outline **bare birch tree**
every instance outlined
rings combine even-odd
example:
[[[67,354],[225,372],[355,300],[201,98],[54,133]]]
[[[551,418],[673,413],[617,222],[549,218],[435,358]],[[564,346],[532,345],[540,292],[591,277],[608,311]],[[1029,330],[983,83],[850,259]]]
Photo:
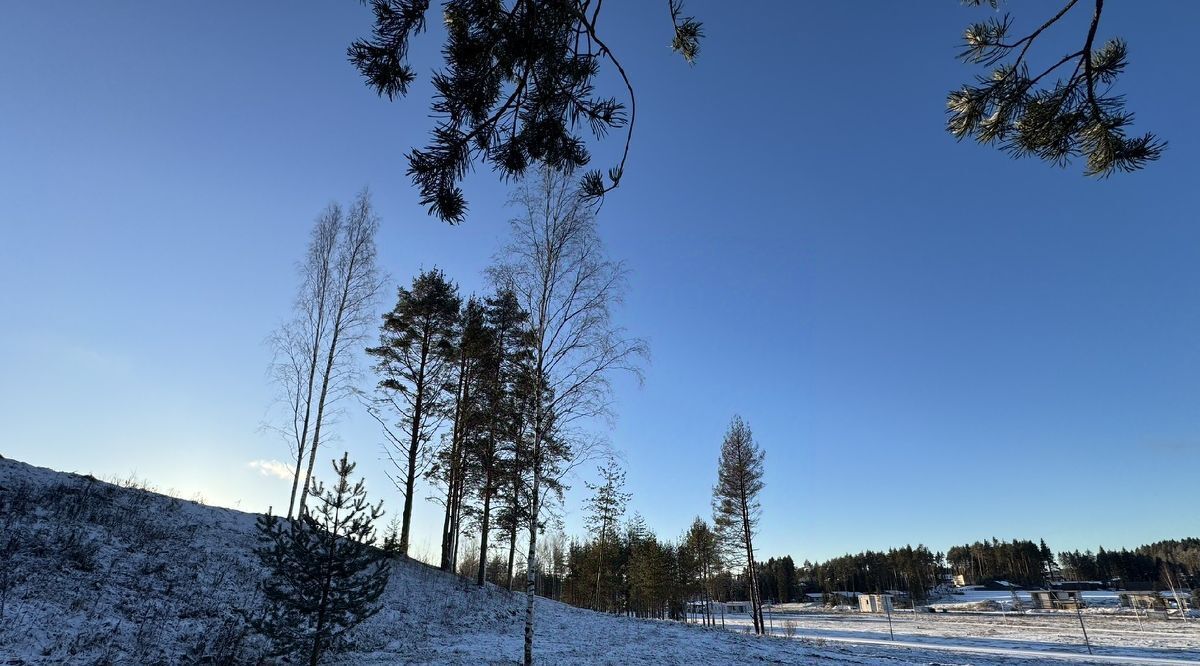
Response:
[[[288,498],[288,517],[302,513],[324,427],[326,439],[337,401],[351,393],[358,368],[354,353],[362,339],[379,286],[374,237],[380,222],[371,207],[371,196],[364,189],[347,211],[335,202],[326,207],[313,226],[307,252],[299,267],[301,282],[294,306],[295,316],[270,338],[275,350],[274,376],[287,407],[287,420],[280,428],[292,448],[292,492]]]
[[[347,211],[335,203],[329,205],[316,220],[304,261],[299,266],[301,286],[294,305],[295,316],[271,337],[275,349],[274,378],[281,388],[288,412],[287,421],[279,428],[289,440],[294,466],[288,518],[302,513],[323,428],[327,431],[336,403],[352,391],[358,367],[354,354],[362,340],[380,284],[377,268],[374,238],[379,223],[365,189]]]
[[[317,219],[312,229],[305,259],[296,266],[302,282],[294,303],[294,317],[273,334],[271,341],[275,354],[273,377],[280,388],[288,408],[289,421],[276,429],[282,432],[291,444],[293,483],[289,497],[288,518],[292,517],[299,488],[299,481],[311,431],[313,397],[318,361],[326,334],[327,301],[332,279],[332,268],[341,216],[333,211],[337,205],[331,204]]]
[[[647,351],[643,341],[627,337],[612,321],[610,308],[621,300],[627,274],[622,264],[606,259],[596,230],[594,206],[587,204],[562,175],[544,171],[521,185],[512,201],[520,212],[510,221],[511,237],[489,274],[497,287],[511,290],[529,314],[530,344],[531,413],[529,419],[529,484],[526,494],[529,510],[524,648],[524,664],[532,664],[539,516],[552,481],[581,460],[583,448],[566,445],[575,428],[585,421],[607,415],[612,395],[608,377],[615,371],[629,371],[640,377],[638,364]]]

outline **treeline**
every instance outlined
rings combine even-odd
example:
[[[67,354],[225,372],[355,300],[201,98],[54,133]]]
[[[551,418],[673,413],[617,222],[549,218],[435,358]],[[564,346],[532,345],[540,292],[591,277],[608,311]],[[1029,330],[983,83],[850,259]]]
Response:
[[[967,545],[951,547],[946,554],[946,559],[952,573],[963,576],[964,581],[976,583],[992,580],[1003,580],[1020,586],[1036,586],[1046,584],[1053,572],[1055,564],[1052,552],[1043,539],[1037,543],[1027,540],[1000,541],[994,538]]]
[[[757,595],[744,574],[738,575],[732,568],[745,544],[740,539],[743,525],[722,519],[721,490],[714,491],[714,524],[697,517],[687,531],[674,540],[659,538],[638,514],[625,521],[624,514],[631,494],[624,492],[624,473],[614,461],[599,469],[601,482],[587,485],[593,493],[586,503],[588,536],[571,541],[566,552],[560,599],[565,602],[598,611],[640,617],[683,620],[689,619],[688,602],[695,602],[692,617],[704,622],[715,622],[708,602],[752,599]],[[750,451],[749,430],[737,419],[731,431],[740,445]],[[725,455],[726,475],[753,471],[753,466],[737,470],[739,463]],[[756,506],[747,505],[747,516],[757,519]]]
[[[813,564],[806,561],[802,566],[797,585],[804,590],[828,593],[844,591],[870,593],[878,593],[888,590],[899,590],[910,594],[917,599],[923,599],[940,583],[945,567],[945,556],[940,552],[934,553],[922,545],[890,549],[886,552],[866,551],[853,555],[849,554]]]
[[[755,563],[758,597],[770,603],[806,602],[808,593],[831,599],[836,592],[875,593],[900,590],[918,601],[930,598],[957,573],[967,585],[1003,581],[1024,587],[1048,587],[1054,583],[1074,580],[1149,583],[1159,589],[1200,587],[1200,539],[1162,541],[1129,550],[1061,553],[1056,557],[1044,541],[990,539],[955,547],[944,553],[920,545],[849,554],[814,563],[807,560],[797,566],[789,555]],[[558,570],[563,573],[560,586],[548,585],[548,595],[577,606],[605,612],[667,619],[708,621],[704,614],[708,601],[748,600],[752,594],[743,571],[722,553],[716,533],[698,517],[689,530],[675,540],[660,540],[636,514],[631,520],[599,537],[571,541]],[[609,469],[602,472],[611,482],[598,487],[590,506],[610,507],[614,498],[624,502],[629,497],[610,485],[622,475]],[[597,527],[601,519],[593,517],[588,520]]]
[[[636,516],[623,527],[602,539],[571,543],[567,555],[566,577],[563,581],[561,600],[574,605],[607,612],[664,619],[682,619],[684,612],[684,605],[691,594],[698,592],[699,576],[695,566],[697,559],[684,543],[660,539],[648,529],[640,516]]]
[[[1058,563],[1061,568],[1062,576],[1070,580],[1148,582],[1167,588],[1200,586],[1200,539],[1190,538],[1181,540],[1164,540],[1132,549],[1106,550],[1101,546],[1095,553],[1074,551],[1059,553]]]
[[[1130,583],[1148,584],[1159,589],[1200,587],[1200,539],[1166,540],[1132,549],[1060,552],[1056,557],[1045,541],[1018,540],[1003,541],[993,538],[950,548],[945,554],[931,551],[924,546],[896,548],[883,552],[866,551],[855,555],[846,555],[815,564],[805,561],[797,572],[795,599],[803,591],[872,593],[890,590],[906,592],[918,600],[926,598],[940,585],[950,582],[949,577],[958,576],[967,585],[1003,581],[1022,587],[1048,587],[1055,583],[1075,581],[1095,581],[1115,587]],[[772,589],[770,579],[760,571],[764,589]]]
[[[688,530],[673,541],[658,538],[638,515],[628,520],[623,519],[630,494],[624,491],[624,473],[613,460],[599,470],[601,483],[587,485],[593,494],[587,501],[587,537],[572,542],[567,551],[560,599],[568,603],[604,612],[665,619],[694,619],[707,624],[716,624],[713,601],[748,600],[756,632],[763,632],[762,601],[776,598],[776,589],[789,595],[795,586],[795,568],[789,557],[757,564],[752,544],[761,511],[758,496],[763,486],[763,451],[756,445],[748,424],[734,416],[722,444],[712,498],[712,524],[697,516]],[[754,571],[761,576],[757,585],[750,582]]]

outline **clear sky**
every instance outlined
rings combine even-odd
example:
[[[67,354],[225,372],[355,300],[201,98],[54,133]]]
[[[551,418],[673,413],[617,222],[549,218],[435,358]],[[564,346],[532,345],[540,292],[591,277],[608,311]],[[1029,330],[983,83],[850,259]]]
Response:
[[[962,28],[986,13],[945,2],[689,2],[708,32],[695,68],[670,53],[666,3],[627,0],[605,5],[604,27],[638,87],[638,126],[626,179],[603,206],[600,226],[610,252],[632,270],[632,288],[619,320],[653,347],[644,387],[619,381],[612,444],[625,455],[633,505],[662,536],[678,535],[696,514],[707,515],[720,439],[734,412],[747,419],[768,456],[759,553],[806,559],[920,541],[938,549],[978,538],[1046,538],[1054,550],[1127,545],[1200,533],[1194,490],[1200,451],[1200,234],[1193,35],[1200,4],[1109,2],[1101,33],[1128,39],[1132,64],[1120,83],[1141,128],[1171,141],[1165,158],[1142,173],[1099,181],[954,140],[943,131],[945,93],[977,72],[953,59]],[[483,289],[481,271],[505,234],[505,190],[486,167],[469,179],[470,220],[454,228],[425,216],[405,175],[404,151],[427,140],[429,71],[436,63],[437,35],[423,35],[413,56],[422,78],[411,99],[390,104],[370,92],[343,56],[347,44],[370,30],[370,12],[355,3],[12,3],[0,27],[0,454],[38,465],[108,476],[135,473],[162,487],[255,511],[285,504],[289,484],[249,465],[288,456],[282,440],[260,430],[272,401],[265,337],[287,316],[310,223],[325,204],[370,186],[381,216],[380,259],[395,285],[423,268],[441,267],[467,291]],[[348,448],[376,495],[399,507],[378,457],[381,438],[368,418],[349,405],[333,455]],[[417,510],[416,554],[432,553],[441,518],[424,500]],[[1050,35],[1035,57],[1056,58],[1083,38],[1078,26]],[[1023,2],[1012,7],[1021,27],[1041,17],[1046,6]],[[565,506],[568,532],[579,530],[579,492]],[[616,143],[595,148],[598,167],[611,165]]]

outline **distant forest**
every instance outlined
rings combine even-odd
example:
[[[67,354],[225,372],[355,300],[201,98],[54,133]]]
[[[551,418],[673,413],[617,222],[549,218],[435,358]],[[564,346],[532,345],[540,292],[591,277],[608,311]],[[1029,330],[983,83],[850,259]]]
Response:
[[[1200,588],[1200,538],[1160,541],[1131,549],[1053,552],[1044,541],[990,539],[951,548],[945,553],[932,551],[922,545],[850,554],[815,563],[806,560],[798,566],[790,556],[770,558],[757,563],[757,578],[762,600],[775,603],[803,601],[809,593],[902,591],[919,600],[927,600],[938,586],[961,574],[966,585],[1003,581],[1025,588],[1047,587],[1060,582],[1093,581],[1114,589],[1128,586],[1154,590]],[[550,543],[544,555],[544,568],[538,577],[537,593],[577,606],[636,616],[682,619],[687,602],[706,599],[719,601],[746,600],[750,595],[744,570],[727,564],[716,550],[706,547],[702,520],[676,541],[658,539],[637,514],[623,527],[606,536],[602,544],[597,538]],[[498,559],[493,565],[503,579],[503,563]]]

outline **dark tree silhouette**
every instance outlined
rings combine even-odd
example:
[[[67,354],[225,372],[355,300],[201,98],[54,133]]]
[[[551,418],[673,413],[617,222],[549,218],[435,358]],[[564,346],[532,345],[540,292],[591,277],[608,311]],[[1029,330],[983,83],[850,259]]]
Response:
[[[410,543],[411,520],[416,477],[428,458],[423,452],[445,418],[448,407],[448,385],[453,363],[454,346],[453,333],[461,304],[456,286],[435,268],[415,277],[411,289],[399,287],[396,308],[384,315],[380,333],[380,345],[366,350],[377,361],[375,369],[380,377],[375,398],[368,411],[381,425],[387,440],[385,450],[396,471],[391,478],[404,497],[404,504],[398,550],[407,556]]]
[[[476,160],[491,166],[505,178],[522,176],[531,164],[542,164],[564,174],[589,164],[589,155],[579,131],[585,124],[598,140],[614,129],[625,129],[625,146],[619,163],[608,170],[607,180],[598,169],[585,173],[579,189],[582,195],[596,199],[619,184],[628,156],[636,113],[634,89],[624,67],[597,31],[603,0],[445,0],[441,11],[445,28],[444,69],[433,75],[434,95],[432,110],[439,120],[428,146],[408,153],[409,173],[430,213],[451,224],[464,221],[468,203],[458,185]],[[424,30],[431,0],[363,0],[373,9],[375,24],[371,37],[353,42],[347,56],[363,75],[369,87],[390,99],[405,96],[416,75],[408,60],[410,39]],[[673,27],[672,49],[692,63],[698,54],[703,26],[692,17],[684,15],[681,0],[668,0],[667,7]],[[625,85],[624,100],[597,94],[593,82],[604,60],[613,66]]]
[[[740,553],[746,557],[746,573],[755,634],[765,633],[760,592],[756,580],[757,564],[754,553],[753,540],[761,514],[759,495],[764,486],[763,475],[764,453],[754,440],[750,427],[738,416],[734,416],[723,442],[718,467],[718,481],[714,487],[712,504],[716,531],[731,561]]]
[[[1095,42],[1105,2],[1070,0],[1040,26],[1020,38],[1011,37],[1012,18],[1007,14],[968,26],[964,36],[964,50],[958,56],[966,62],[995,68],[987,75],[949,94],[947,130],[960,139],[970,137],[983,144],[994,145],[1015,157],[1033,156],[1059,166],[1066,166],[1074,157],[1086,157],[1085,175],[1106,177],[1117,171],[1134,171],[1159,158],[1167,144],[1151,133],[1132,137],[1125,135],[1134,115],[1125,108],[1124,98],[1111,90],[1127,63],[1127,43],[1114,37],[1098,47]],[[1078,49],[1034,70],[1030,68],[1029,52],[1036,41],[1080,4],[1094,7],[1088,30]],[[999,7],[1001,0],[964,0],[967,5]]]
[[[283,520],[269,514],[258,518],[258,527],[263,544],[256,552],[271,573],[263,585],[263,593],[268,603],[264,615],[255,621],[256,628],[273,641],[276,655],[303,655],[305,661],[315,666],[324,654],[337,648],[351,630],[379,610],[377,602],[388,582],[390,571],[385,553],[374,548],[375,536],[373,521],[382,515],[381,505],[369,506],[362,480],[352,486],[348,480],[355,467],[345,455],[332,465],[338,477],[336,485],[328,492],[319,482],[312,481],[311,497],[316,500],[315,513],[302,509],[298,520]]]

